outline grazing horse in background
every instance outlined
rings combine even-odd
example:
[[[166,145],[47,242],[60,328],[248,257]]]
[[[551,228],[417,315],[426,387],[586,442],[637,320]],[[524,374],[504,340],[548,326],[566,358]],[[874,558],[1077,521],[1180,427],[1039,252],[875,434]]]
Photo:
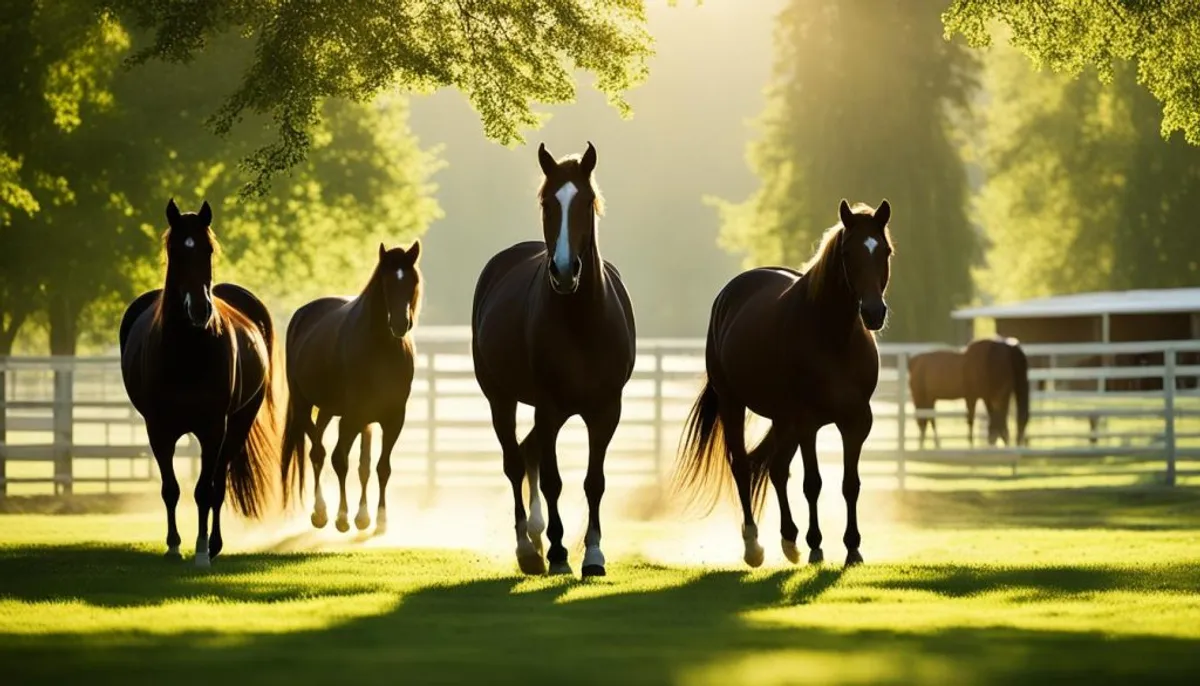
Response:
[[[790,561],[798,563],[797,530],[788,502],[787,485],[790,464],[799,446],[804,466],[804,493],[808,502],[810,562],[823,562],[817,503],[822,484],[817,463],[816,439],[819,428],[834,423],[842,435],[844,450],[843,492],[848,512],[844,541],[849,565],[862,562],[856,505],[860,490],[859,457],[874,422],[870,402],[878,380],[879,360],[874,333],[885,325],[887,310],[884,295],[888,284],[892,246],[888,229],[891,207],[885,199],[876,210],[861,204],[852,208],[842,199],[838,224],[826,231],[817,253],[802,272],[782,267],[758,268],[737,275],[721,290],[712,307],[706,346],[707,381],[688,417],[678,466],[677,485],[694,491],[721,490],[725,469],[731,470],[744,516],[742,531],[747,565],[759,567],[764,557],[754,517],[765,496],[768,475],[779,500],[783,552]],[[744,434],[747,408],[772,422],[762,441],[748,454]]]
[[[167,206],[168,230],[163,237],[167,261],[164,287],[140,295],[125,311],[119,333],[123,381],[131,402],[144,418],[149,441],[162,477],[162,495],[168,517],[167,557],[179,558],[180,539],[174,513],[181,492],[172,467],[176,443],[183,434],[193,434],[201,445],[201,470],[194,493],[199,515],[195,563],[204,568],[223,550],[220,515],[228,487],[236,511],[255,519],[263,514],[274,470],[269,467],[278,450],[274,387],[276,367],[274,326],[267,308],[249,291],[233,284],[212,284],[212,263],[217,244],[210,228],[213,212],[206,201],[199,212],[182,214],[172,199]],[[210,510],[212,514],[211,538],[207,527]]]
[[[912,356],[908,362],[908,383],[914,406],[917,410],[933,410],[937,400],[966,399],[968,439],[972,448],[974,444],[974,423],[977,401],[982,398],[988,417],[988,445],[995,445],[1001,438],[1006,445],[1012,445],[1008,425],[1009,398],[1015,395],[1017,410],[1017,439],[1015,445],[1027,446],[1026,430],[1029,418],[1030,392],[1027,357],[1015,338],[987,338],[973,341],[962,351],[938,350]],[[941,448],[935,419],[918,417],[919,445],[923,450],[927,425],[932,427],[936,447]]]
[[[472,315],[472,350],[476,377],[490,406],[494,430],[502,448],[504,469],[513,489],[518,564],[527,575],[544,573],[541,536],[544,525],[538,495],[539,474],[549,513],[550,573],[571,573],[558,504],[562,488],[556,452],[558,432],[570,416],[580,414],[589,432],[589,459],[584,485],[589,511],[582,576],[604,576],[606,563],[601,549],[600,505],[605,486],[603,467],[606,453],[622,412],[622,390],[633,372],[636,341],[633,308],[617,269],[601,257],[596,222],[602,210],[601,195],[592,177],[598,156],[590,141],[585,154],[556,161],[541,144],[537,153],[544,179],[538,193],[544,240],[519,243],[495,255],[482,270],[474,295]],[[515,411],[519,402],[535,407],[534,427],[518,444]],[[527,520],[522,497],[522,482],[528,477],[531,513]]]
[[[378,535],[387,531],[386,490],[391,471],[390,456],[404,425],[415,369],[415,347],[411,336],[421,305],[422,278],[418,264],[421,246],[418,239],[409,249],[379,247],[377,264],[365,288],[356,298],[326,297],[312,301],[295,311],[287,330],[286,371],[290,392],[282,445],[282,471],[286,503],[297,485],[302,492],[304,484],[303,456],[305,436],[312,442],[310,457],[314,472],[315,505],[311,520],[315,528],[322,528],[329,522],[320,486],[320,476],[324,463],[323,433],[334,415],[340,417],[337,441],[331,462],[339,480],[340,500],[336,526],[341,533],[349,530],[346,480],[349,467],[349,451],[355,439],[361,434],[359,473],[362,489],[355,525],[363,531],[371,524],[366,501],[370,467],[370,424],[378,423],[382,430],[381,454],[378,464],[379,496],[376,522]],[[319,410],[315,422],[312,416],[314,406]]]

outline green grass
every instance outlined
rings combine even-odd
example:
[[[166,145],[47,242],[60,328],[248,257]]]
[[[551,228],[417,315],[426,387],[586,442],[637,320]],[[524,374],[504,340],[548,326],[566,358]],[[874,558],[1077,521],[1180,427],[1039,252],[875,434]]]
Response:
[[[1191,489],[1079,489],[966,493],[864,494],[865,567],[785,566],[778,552],[774,528],[762,528],[768,566],[752,572],[736,565],[737,529],[724,511],[713,521],[621,521],[605,529],[610,577],[585,583],[571,578],[520,578],[507,556],[508,539],[482,552],[340,543],[331,552],[307,538],[289,545],[229,537],[233,551],[207,572],[161,558],[162,517],[157,513],[0,515],[0,681],[4,683],[138,683],[689,684],[802,684],[917,683],[994,684],[1075,681],[1091,683],[1195,683],[1200,655],[1200,493]],[[671,552],[711,538],[719,565],[671,561]],[[840,523],[825,521],[827,557],[841,557]],[[836,513],[841,503],[835,488],[827,488],[822,512]]]

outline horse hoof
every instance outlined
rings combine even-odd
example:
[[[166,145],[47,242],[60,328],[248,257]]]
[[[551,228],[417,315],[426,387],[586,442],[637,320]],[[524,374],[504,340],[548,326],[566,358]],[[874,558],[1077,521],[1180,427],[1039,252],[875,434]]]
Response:
[[[350,528],[349,522],[347,518],[343,516],[339,516],[336,522],[336,528],[339,532],[344,533],[348,532]]]
[[[824,557],[823,552],[821,548],[815,548],[811,550],[808,561],[811,564],[820,564],[824,562]]]
[[[798,563],[800,560],[800,555],[797,547],[795,541],[790,541],[785,538],[782,542],[782,550],[787,560],[794,564]]]
[[[377,521],[374,536],[382,536],[386,534],[387,530],[387,526],[386,522],[382,521]]]
[[[207,568],[211,567],[211,560],[208,553],[197,553],[195,557],[195,566],[198,568]]]
[[[759,543],[755,542],[747,545],[747,549],[744,556],[744,560],[746,564],[753,568],[759,567],[763,564],[765,556],[763,547]]]
[[[355,525],[359,531],[365,531],[370,525],[370,519],[369,515],[361,515],[355,517]]]
[[[846,566],[855,566],[863,563],[863,558],[860,552],[856,549],[849,551],[845,562]]]
[[[168,560],[175,561],[183,560],[182,558],[178,544],[174,546],[169,546],[168,551],[164,554],[164,558]]]
[[[602,577],[606,576],[606,568],[602,565],[585,565],[582,569],[582,578],[586,579],[593,577]]]
[[[518,565],[523,574],[538,576],[546,574],[545,559],[540,555],[518,555]]]
[[[323,529],[328,523],[328,518],[326,512],[314,512],[311,517],[311,522],[314,528]]]
[[[220,542],[214,543],[210,543],[208,551],[208,555],[210,560],[215,559],[221,552],[223,548],[223,544]]]
[[[549,575],[571,575],[573,572],[568,562],[564,560],[560,562],[553,562],[550,564]]]

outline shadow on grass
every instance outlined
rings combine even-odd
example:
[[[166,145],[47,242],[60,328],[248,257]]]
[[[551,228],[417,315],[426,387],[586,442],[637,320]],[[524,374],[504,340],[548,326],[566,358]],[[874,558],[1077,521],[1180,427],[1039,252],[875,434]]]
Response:
[[[1200,562],[1147,567],[1061,566],[1018,568],[974,567],[969,566],[943,565],[904,567],[901,575],[870,583],[874,587],[895,590],[916,590],[930,592],[951,598],[968,597],[992,592],[1018,590],[1032,592],[1023,599],[1029,601],[1044,601],[1074,597],[1100,592],[1121,591],[1136,593],[1160,592],[1173,593],[1200,593]]]
[[[964,628],[918,632],[858,631],[758,623],[744,618],[749,610],[816,603],[843,578],[843,569],[830,567],[755,573],[715,570],[693,574],[684,583],[635,592],[601,581],[486,579],[433,585],[397,593],[397,603],[377,615],[346,620],[331,627],[278,634],[233,635],[215,632],[91,634],[0,634],[0,657],[6,684],[53,683],[86,674],[89,684],[125,684],[169,680],[172,684],[253,683],[571,684],[894,683],[1037,683],[1068,680],[1092,683],[1127,683],[1131,677],[1153,677],[1157,683],[1192,683],[1200,658],[1200,642],[1175,639],[994,628]],[[145,552],[79,548],[30,550],[31,558],[8,552],[0,561],[0,596],[26,601],[71,595],[93,604],[159,603],[180,598],[215,597],[259,603],[390,590],[385,581],[351,590],[291,566],[312,563],[321,556],[248,555],[225,558],[219,573],[161,572],[164,562]],[[1077,568],[961,574],[950,566],[917,568],[913,578],[894,587],[927,589],[952,597],[1015,585],[1057,594],[1145,587],[1159,582],[1131,571]],[[276,577],[292,572],[302,580],[294,585],[243,585],[232,581],[269,571]],[[1199,570],[1192,566],[1167,576],[1166,589],[1190,590]],[[656,575],[665,568],[621,569],[621,573]],[[230,612],[255,612],[244,606],[232,606]],[[109,579],[89,586],[88,577]]]

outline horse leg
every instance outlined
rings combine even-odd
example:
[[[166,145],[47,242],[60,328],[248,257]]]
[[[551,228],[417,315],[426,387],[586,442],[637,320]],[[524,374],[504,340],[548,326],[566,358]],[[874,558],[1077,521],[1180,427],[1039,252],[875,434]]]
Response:
[[[382,434],[381,450],[377,470],[379,489],[375,535],[383,535],[387,529],[386,491],[391,473],[390,458],[405,421],[405,415],[402,413],[394,420],[381,424]]]
[[[514,512],[516,543],[516,555],[519,567],[524,574],[545,574],[545,564],[540,553],[534,547],[528,535],[526,513],[522,493],[522,485],[527,471],[521,448],[516,439],[516,401],[497,401],[489,399],[493,428],[502,449],[503,465],[504,472],[511,485],[514,501]]]
[[[320,479],[324,464],[326,453],[323,443],[324,434],[333,417],[331,413],[323,409],[318,409],[318,414],[315,423],[310,421],[307,431],[311,442],[310,457],[314,475],[314,508],[311,518],[311,522],[314,527],[319,529],[324,527],[328,523],[327,508],[320,485]]]
[[[360,531],[366,530],[370,524],[370,519],[367,502],[367,493],[369,482],[371,454],[371,439],[373,431],[371,424],[367,424],[363,429],[360,439],[360,456],[358,474],[360,478],[361,492],[359,507],[355,519],[355,526]]]
[[[932,430],[934,442],[935,449],[941,450],[940,437],[937,428],[936,422],[936,418],[930,418],[929,422]]]
[[[348,517],[348,510],[346,484],[349,468],[349,451],[354,441],[362,431],[366,424],[348,420],[344,415],[339,422],[338,442],[335,446],[332,456],[332,465],[339,481],[339,506],[335,524],[338,531],[344,533],[349,531],[350,525]]]
[[[775,490],[780,511],[780,519],[781,547],[786,558],[793,563],[798,563],[800,558],[796,544],[798,529],[794,521],[787,492],[787,486],[790,475],[790,466],[800,442],[790,437],[792,432],[785,433],[780,423],[776,422],[772,427],[772,431],[776,431],[776,439],[772,445],[760,445],[756,450],[764,449],[770,450],[772,454],[766,456],[769,466],[769,477]]]
[[[974,424],[976,413],[977,398],[968,396],[965,400],[966,406],[969,447],[974,448]]]
[[[229,466],[233,459],[247,460],[246,443],[262,402],[261,398],[238,411],[228,419],[226,432],[221,451],[212,478],[212,489],[209,501],[212,509],[213,524],[208,546],[209,560],[215,559],[223,549],[223,539],[221,529],[221,512],[226,495]]]
[[[744,517],[742,529],[742,536],[744,544],[744,560],[750,567],[760,567],[764,559],[764,551],[758,540],[758,530],[754,519],[752,499],[751,470],[745,442],[745,406],[730,407],[722,404],[719,412],[724,429],[731,470],[735,481]]]
[[[809,526],[806,535],[806,542],[810,550],[809,563],[814,564],[823,562],[824,558],[821,546],[823,538],[819,525],[818,509],[817,505],[822,486],[822,481],[817,460],[816,444],[817,432],[816,427],[802,427],[798,441],[804,470],[803,491],[807,502]]]
[[[540,489],[540,459],[538,459],[537,446],[527,444],[527,442],[537,442],[536,434],[531,433],[521,444],[521,450],[523,455],[529,492],[529,515],[527,523],[527,531],[528,537],[539,557],[543,554],[543,546],[542,535],[546,529],[546,522],[543,512]]]
[[[226,434],[225,421],[223,417],[217,425],[207,431],[201,432],[197,437],[201,447],[201,471],[194,489],[194,497],[198,512],[198,530],[195,553],[195,563],[197,567],[208,567],[212,564],[209,549],[209,515],[212,505],[213,482],[220,458]]]
[[[619,422],[622,410],[621,402],[619,398],[615,403],[602,410],[582,415],[588,430],[589,440],[589,454],[587,471],[584,483],[584,490],[588,502],[589,514],[587,531],[585,537],[585,550],[582,566],[582,577],[606,576],[605,559],[600,546],[601,538],[600,507],[605,488],[604,464],[607,450]]]
[[[861,488],[859,472],[859,463],[862,446],[869,435],[873,422],[873,416],[868,405],[861,414],[837,424],[843,440],[844,457],[843,464],[843,493],[847,508],[847,524],[843,540],[847,550],[846,566],[863,563],[863,559],[860,552],[861,537],[857,520],[857,502]]]
[[[165,556],[170,559],[181,559],[180,548],[181,538],[176,523],[176,509],[180,496],[180,488],[174,470],[173,459],[177,439],[161,432],[157,432],[150,435],[150,445],[158,466],[162,478],[161,493],[167,516],[167,552]]]
[[[564,529],[559,510],[558,503],[562,488],[562,480],[557,462],[556,443],[559,433],[567,418],[561,411],[542,407],[535,408],[534,428],[541,462],[541,489],[546,501],[549,516],[547,534],[550,544],[547,554],[550,574],[571,574],[571,569],[568,562],[568,552],[562,544]]]
[[[1008,423],[1009,395],[1005,394],[997,398],[993,405],[996,419],[995,423],[998,436],[1004,443],[1006,447],[1013,447],[1011,441],[1011,435],[1009,431]]]

